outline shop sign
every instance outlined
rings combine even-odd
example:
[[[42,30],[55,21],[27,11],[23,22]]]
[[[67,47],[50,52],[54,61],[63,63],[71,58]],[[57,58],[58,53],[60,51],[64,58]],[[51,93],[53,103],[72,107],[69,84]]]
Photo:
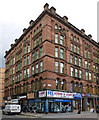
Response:
[[[12,98],[11,103],[18,103],[18,99],[13,99]]]
[[[79,98],[81,99],[82,98],[82,94],[80,93],[73,93],[73,95],[74,99]]]
[[[19,96],[19,100],[22,99],[26,99],[26,96]]]
[[[54,99],[54,102],[71,102],[71,100],[67,100],[59,99]]]
[[[39,97],[46,97],[46,91],[39,91]]]
[[[73,98],[73,94],[71,93],[62,92],[56,91],[48,91],[47,89],[47,97],[51,97],[62,98]]]
[[[34,98],[34,93],[28,93],[27,96],[28,99]]]

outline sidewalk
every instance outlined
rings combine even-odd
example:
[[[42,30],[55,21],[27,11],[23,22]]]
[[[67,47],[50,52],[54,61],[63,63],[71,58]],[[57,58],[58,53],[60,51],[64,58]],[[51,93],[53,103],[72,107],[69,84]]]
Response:
[[[40,118],[97,118],[97,113],[83,112],[80,113],[82,114],[77,114],[76,112],[72,112],[62,113],[51,113],[47,114],[43,113],[28,113],[30,112],[24,113],[22,112],[20,115],[28,116]]]

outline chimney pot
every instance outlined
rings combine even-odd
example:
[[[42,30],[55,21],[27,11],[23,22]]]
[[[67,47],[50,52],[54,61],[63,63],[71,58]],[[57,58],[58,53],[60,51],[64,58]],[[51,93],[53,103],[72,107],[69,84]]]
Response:
[[[44,11],[48,10],[49,8],[49,4],[47,2],[44,6]]]
[[[25,33],[27,29],[25,27],[23,30],[23,33]]]
[[[18,39],[15,39],[15,43],[16,43]]]
[[[13,44],[9,45],[11,46],[12,49]]]

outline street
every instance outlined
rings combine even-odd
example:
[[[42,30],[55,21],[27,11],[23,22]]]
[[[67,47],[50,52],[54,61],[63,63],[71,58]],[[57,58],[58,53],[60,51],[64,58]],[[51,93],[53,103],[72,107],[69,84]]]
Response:
[[[53,120],[57,120],[55,119],[59,120],[57,119],[62,120],[66,120],[66,117],[68,119],[69,117],[69,120],[77,120],[75,119],[81,120],[79,119],[84,120],[92,120],[90,119],[94,120],[98,120],[97,117],[98,119],[97,114],[97,113],[82,112],[81,114],[73,113],[75,112],[71,113],[69,112],[67,113],[61,113],[47,114],[41,114],[35,113],[37,114],[31,113],[22,113],[19,115],[2,115],[2,120],[10,120],[17,119],[15,120],[19,119],[17,120],[22,119],[20,120],[25,119],[25,120],[29,119],[32,120],[30,119],[34,120],[33,119],[37,120],[41,119],[39,120],[48,120],[46,119],[51,120],[49,119]]]

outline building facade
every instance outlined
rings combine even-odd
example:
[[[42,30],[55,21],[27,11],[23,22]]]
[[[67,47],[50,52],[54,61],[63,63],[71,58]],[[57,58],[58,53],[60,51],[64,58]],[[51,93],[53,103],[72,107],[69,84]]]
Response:
[[[13,99],[18,99],[20,104],[22,105],[22,109],[27,108],[27,112],[35,108],[39,112],[64,112],[68,109],[70,111],[77,110],[80,105],[81,110],[88,110],[93,107],[96,108],[96,105],[99,104],[98,98],[99,96],[99,43],[95,42],[92,38],[91,34],[86,35],[84,29],[80,30],[73,25],[69,22],[67,16],[61,17],[56,13],[56,9],[52,6],[49,10],[49,4],[44,4],[44,10],[35,21],[31,20],[27,29],[25,28],[23,29],[23,33],[19,39],[15,39],[15,43],[11,45],[11,49],[8,51],[6,51],[5,60],[5,64],[6,68],[5,73],[5,98],[4,96],[5,101],[10,101]]]
[[[5,74],[5,68],[0,68],[0,97],[1,95],[0,100],[0,107],[1,109],[4,104],[4,99],[3,101],[4,93],[4,86]]]

